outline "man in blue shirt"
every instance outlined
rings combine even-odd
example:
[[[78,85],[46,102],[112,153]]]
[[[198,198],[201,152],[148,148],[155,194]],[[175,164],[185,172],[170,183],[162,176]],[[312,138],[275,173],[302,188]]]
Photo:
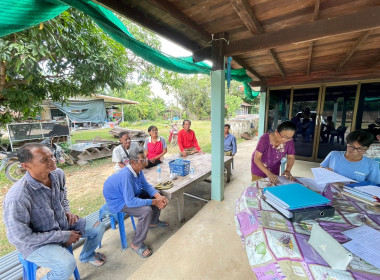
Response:
[[[167,198],[159,194],[146,180],[142,171],[147,165],[147,160],[145,157],[143,149],[137,147],[129,151],[129,164],[117,173],[110,176],[104,183],[103,194],[109,209],[113,213],[124,212],[138,218],[138,224],[136,229],[135,236],[131,244],[131,248],[140,256],[144,258],[151,256],[152,252],[144,243],[149,229],[161,227],[167,227],[168,223],[159,220],[160,213],[161,209],[165,208],[168,202]]]
[[[236,140],[235,136],[229,133],[230,126],[229,124],[225,124],[224,129],[224,154],[227,156],[233,156],[235,155],[237,151]]]

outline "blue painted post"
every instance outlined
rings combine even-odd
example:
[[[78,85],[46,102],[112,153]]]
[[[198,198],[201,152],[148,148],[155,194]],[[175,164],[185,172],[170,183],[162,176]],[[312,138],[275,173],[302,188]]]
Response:
[[[211,72],[211,102],[212,106],[211,113],[211,128],[212,150],[212,168],[211,199],[219,201],[224,200],[224,134],[225,90],[225,72],[223,68],[222,70],[216,70]]]
[[[259,117],[259,121],[258,136],[260,137],[264,134],[265,130],[265,121],[266,115],[265,117],[266,107],[267,91],[265,87],[261,88],[260,98]]]

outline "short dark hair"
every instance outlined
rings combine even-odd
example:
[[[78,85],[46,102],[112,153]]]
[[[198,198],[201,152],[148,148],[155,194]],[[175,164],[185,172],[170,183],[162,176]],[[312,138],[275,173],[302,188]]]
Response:
[[[154,128],[158,130],[158,129],[155,125],[151,125],[148,129],[148,133],[149,132],[153,129],[154,129]]]
[[[119,134],[119,139],[121,139],[124,135],[128,135],[129,137],[129,133],[126,131],[121,131]]]
[[[374,141],[374,135],[368,132],[361,130],[355,130],[357,131],[350,132],[346,137],[347,144],[348,143],[352,143],[356,141],[362,146],[367,147],[369,147]]]
[[[20,163],[28,162],[32,160],[33,159],[33,155],[31,151],[32,149],[37,148],[41,149],[48,146],[46,146],[40,143],[27,143],[29,144],[24,144],[17,152],[17,156]]]
[[[191,121],[188,119],[184,119],[183,122],[182,127],[184,125],[187,120],[191,126]]]
[[[279,126],[278,124],[277,129],[278,132],[283,132],[281,131],[287,130],[296,131],[297,129],[297,127],[293,122],[289,121],[284,121],[286,122],[282,122]]]
[[[228,127],[230,130],[230,125],[229,124],[225,124],[224,127]]]
[[[332,121],[332,116],[327,116],[327,121]]]

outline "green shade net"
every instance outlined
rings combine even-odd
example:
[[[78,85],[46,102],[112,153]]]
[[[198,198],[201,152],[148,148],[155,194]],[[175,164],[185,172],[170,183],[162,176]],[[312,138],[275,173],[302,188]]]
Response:
[[[26,29],[38,24],[49,20],[57,16],[68,8],[73,7],[90,16],[102,30],[112,37],[116,41],[133,52],[133,53],[147,61],[162,68],[172,71],[185,74],[205,74],[210,75],[211,70],[211,66],[205,63],[194,63],[192,57],[182,58],[176,58],[165,54],[135,39],[129,32],[122,22],[109,10],[89,0],[19,0],[15,1],[11,0],[0,0],[0,37]],[[248,83],[252,80],[246,73],[245,69],[235,69],[231,71],[231,78],[244,84],[245,94],[247,98],[252,100],[256,97]]]

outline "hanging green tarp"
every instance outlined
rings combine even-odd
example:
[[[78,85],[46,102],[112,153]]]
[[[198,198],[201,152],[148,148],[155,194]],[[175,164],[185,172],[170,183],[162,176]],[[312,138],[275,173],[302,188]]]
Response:
[[[56,107],[67,115],[71,121],[76,122],[89,122],[100,123],[105,121],[106,117],[106,110],[104,100],[90,100],[86,101],[71,101],[67,103],[62,104],[57,102],[52,102]]]
[[[57,16],[71,6],[90,16],[99,26],[105,32],[118,42],[138,56],[151,63],[165,69],[179,73],[190,74],[205,74],[210,75],[211,67],[205,63],[193,63],[192,58],[176,58],[165,54],[135,39],[128,31],[124,25],[112,12],[101,6],[89,0],[19,0],[15,1],[11,0],[0,0],[0,37],[29,28],[35,25],[49,20]],[[245,88],[245,93],[248,99],[252,99],[256,97],[252,93],[252,91],[248,84],[252,80],[246,73],[245,69],[236,69],[231,71],[231,78],[243,83]]]

